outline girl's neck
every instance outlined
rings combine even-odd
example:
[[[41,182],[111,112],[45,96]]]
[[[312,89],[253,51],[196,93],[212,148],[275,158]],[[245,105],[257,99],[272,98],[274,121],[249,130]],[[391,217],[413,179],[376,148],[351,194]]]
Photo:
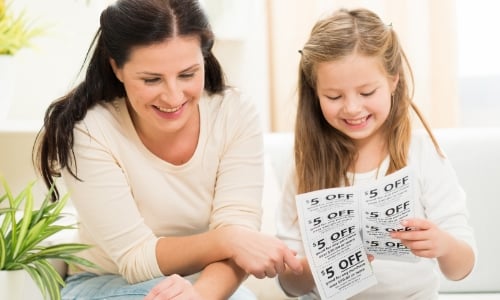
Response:
[[[382,138],[374,138],[362,143],[358,143],[357,146],[358,151],[356,161],[355,159],[354,166],[353,173],[365,173],[379,168],[381,163],[385,159],[388,154],[388,150],[386,144]]]

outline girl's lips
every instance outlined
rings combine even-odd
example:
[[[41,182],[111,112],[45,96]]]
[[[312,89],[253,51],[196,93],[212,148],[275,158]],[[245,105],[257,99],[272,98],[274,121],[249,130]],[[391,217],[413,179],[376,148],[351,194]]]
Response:
[[[366,116],[361,118],[355,119],[344,119],[344,121],[347,125],[354,126],[359,126],[365,124],[369,117],[370,116]]]

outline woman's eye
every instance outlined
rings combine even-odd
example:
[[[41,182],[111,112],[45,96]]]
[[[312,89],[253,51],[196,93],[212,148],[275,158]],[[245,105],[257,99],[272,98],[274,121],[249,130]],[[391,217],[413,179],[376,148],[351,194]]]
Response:
[[[147,79],[143,79],[146,84],[152,84],[157,82],[161,79],[159,78],[145,78]]]
[[[184,74],[180,74],[179,77],[185,79],[194,77],[194,73],[182,73]]]

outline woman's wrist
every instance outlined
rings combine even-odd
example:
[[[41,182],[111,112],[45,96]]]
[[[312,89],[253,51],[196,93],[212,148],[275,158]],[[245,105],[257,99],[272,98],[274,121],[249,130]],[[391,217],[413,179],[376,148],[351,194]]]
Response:
[[[232,259],[234,256],[235,250],[231,241],[231,237],[238,236],[238,230],[237,226],[233,225],[225,225],[213,230],[213,234],[215,234],[215,242],[217,251],[220,255],[226,259]]]

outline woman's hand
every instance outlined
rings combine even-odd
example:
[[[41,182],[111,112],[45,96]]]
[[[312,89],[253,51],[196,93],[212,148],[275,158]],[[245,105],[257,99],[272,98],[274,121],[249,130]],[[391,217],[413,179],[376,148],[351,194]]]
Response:
[[[304,295],[310,292],[315,286],[314,279],[308,262],[305,256],[299,259],[302,266],[303,271],[299,274],[288,271],[283,273],[279,274],[278,278],[279,284],[284,291],[288,294],[296,297]]]
[[[260,279],[267,277],[274,277],[278,274],[284,272],[288,268],[296,273],[301,273],[303,268],[299,260],[295,255],[297,254],[287,247],[284,242],[273,236],[250,230],[240,226],[226,226],[220,229],[223,230],[230,253],[231,259],[241,268],[246,272]]]
[[[196,291],[191,283],[191,282],[176,274],[167,277],[155,286],[144,299],[147,300],[167,300],[171,299],[180,300],[202,300],[202,298]]]

